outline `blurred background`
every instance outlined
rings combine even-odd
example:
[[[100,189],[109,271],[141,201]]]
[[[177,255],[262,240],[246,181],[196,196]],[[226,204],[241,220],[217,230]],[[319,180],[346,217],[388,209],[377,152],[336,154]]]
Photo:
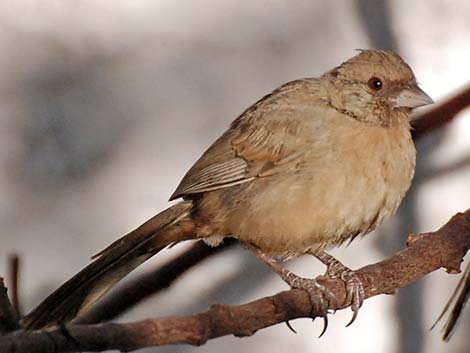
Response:
[[[20,292],[23,310],[28,311],[56,287],[88,263],[90,256],[161,210],[187,169],[241,111],[265,94],[288,80],[319,75],[354,55],[357,48],[395,49],[412,66],[422,88],[438,102],[460,90],[470,82],[470,1],[406,1],[261,1],[210,0],[186,1],[117,0],[109,1],[14,0],[0,2],[0,276],[6,276],[6,256],[18,251],[22,261]],[[331,317],[328,332],[319,340],[322,324],[306,319],[291,322],[298,332],[295,336],[284,324],[265,329],[250,338],[223,337],[200,347],[176,346],[141,350],[147,352],[300,352],[462,353],[469,352],[470,309],[466,312],[450,343],[441,343],[439,330],[428,331],[459,279],[440,270],[393,295],[368,299],[353,326],[344,328],[352,313],[345,309]],[[465,111],[447,127],[420,139],[418,146],[418,168],[412,189],[395,217],[367,238],[331,252],[353,269],[383,259],[402,247],[408,233],[435,230],[457,212],[470,208],[470,111]],[[287,287],[252,256],[236,247],[194,268],[169,289],[132,310],[122,320],[199,312],[214,303],[238,304],[283,290]],[[288,263],[293,271],[309,277],[322,273],[325,269],[309,256]],[[185,244],[163,252],[136,272],[144,271],[184,250]]]

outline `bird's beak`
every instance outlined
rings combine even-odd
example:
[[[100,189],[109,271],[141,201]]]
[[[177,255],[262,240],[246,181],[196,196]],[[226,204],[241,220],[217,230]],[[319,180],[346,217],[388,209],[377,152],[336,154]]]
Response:
[[[399,91],[397,95],[395,95],[391,98],[391,102],[394,106],[399,107],[411,108],[415,108],[427,105],[434,103],[433,99],[421,89],[417,86],[408,87],[403,89]]]

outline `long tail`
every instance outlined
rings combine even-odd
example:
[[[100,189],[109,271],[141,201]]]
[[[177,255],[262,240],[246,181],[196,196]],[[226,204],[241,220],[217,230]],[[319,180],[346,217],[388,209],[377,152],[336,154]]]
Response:
[[[117,283],[121,279],[145,261],[170,244],[195,237],[193,223],[188,216],[192,207],[192,201],[185,201],[171,207],[152,218],[135,230],[124,236],[93,257],[94,261],[62,285],[22,320],[22,324],[29,329],[36,329],[52,327],[72,320],[87,309]]]

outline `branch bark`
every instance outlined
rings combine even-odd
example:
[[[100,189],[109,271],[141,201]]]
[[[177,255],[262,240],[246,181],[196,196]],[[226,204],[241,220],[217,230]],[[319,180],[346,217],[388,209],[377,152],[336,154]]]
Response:
[[[114,323],[91,325],[71,325],[51,331],[19,331],[0,337],[0,351],[6,353],[25,353],[99,351],[114,349],[126,351],[147,347],[181,343],[200,345],[210,339],[226,335],[249,336],[266,327],[301,317],[314,317],[320,313],[314,313],[308,294],[301,290],[289,290],[239,306],[214,305],[207,312],[189,316],[150,319],[132,323],[118,324]],[[452,217],[449,222],[437,231],[408,236],[408,247],[381,262],[366,266],[356,271],[364,284],[366,298],[381,294],[395,293],[398,289],[442,267],[450,273],[458,273],[463,258],[470,247],[470,209]],[[338,298],[338,306],[329,308],[335,310],[344,309],[350,305],[346,300],[346,290],[343,282],[338,279],[323,278],[319,279]]]

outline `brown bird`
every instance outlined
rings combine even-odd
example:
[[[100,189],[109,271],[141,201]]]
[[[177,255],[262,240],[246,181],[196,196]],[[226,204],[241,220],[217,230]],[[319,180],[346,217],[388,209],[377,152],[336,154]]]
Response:
[[[324,249],[370,232],[395,212],[411,183],[415,166],[415,149],[410,133],[409,115],[413,108],[432,103],[432,99],[419,88],[411,68],[397,54],[376,50],[362,50],[359,54],[318,78],[307,78],[286,83],[244,111],[190,169],[170,199],[183,199],[115,242],[95,256],[96,260],[60,287],[25,318],[22,323],[29,328],[51,327],[71,320],[88,308],[118,281],[143,262],[170,244],[190,239],[203,239],[211,245],[217,245],[226,237],[236,238],[265,262],[292,287],[305,289],[311,293],[321,293],[325,300],[319,303],[320,308],[326,308],[325,301],[334,300],[316,281],[299,277],[284,269],[272,256],[286,257],[312,254],[326,264],[330,275],[341,276],[347,286],[355,317],[363,299],[362,284],[352,271],[326,253]]]

